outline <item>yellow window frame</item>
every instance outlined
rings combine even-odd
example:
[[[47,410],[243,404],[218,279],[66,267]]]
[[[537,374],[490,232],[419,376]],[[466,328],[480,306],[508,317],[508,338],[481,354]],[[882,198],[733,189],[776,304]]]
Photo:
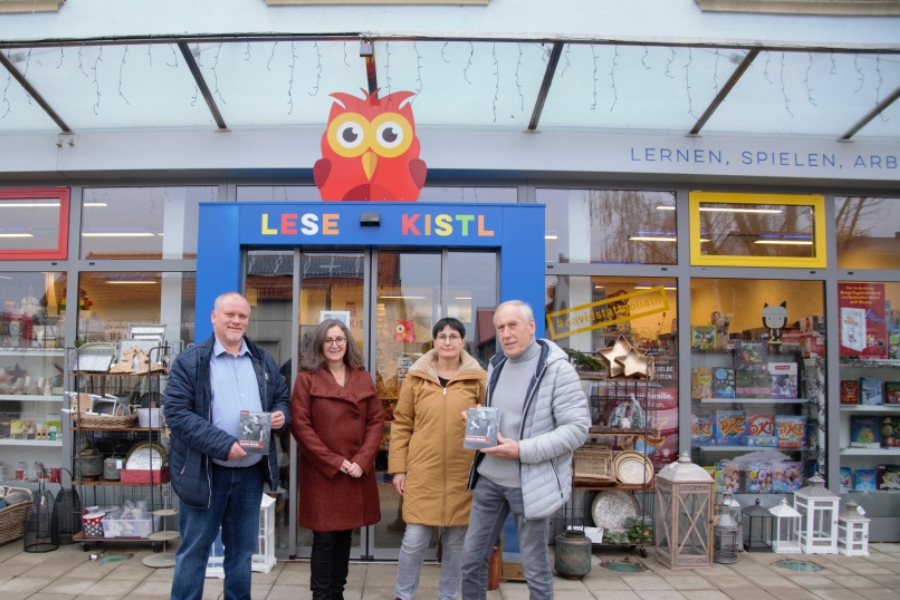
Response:
[[[691,253],[691,264],[695,266],[723,266],[801,268],[827,268],[824,196],[816,195],[764,194],[706,192],[694,191],[689,194],[690,247]],[[767,205],[778,205],[809,206],[813,208],[814,216],[813,244],[814,254],[811,258],[786,257],[766,257],[723,255],[703,255],[701,251],[700,231],[701,227],[700,209],[703,204],[718,204]]]

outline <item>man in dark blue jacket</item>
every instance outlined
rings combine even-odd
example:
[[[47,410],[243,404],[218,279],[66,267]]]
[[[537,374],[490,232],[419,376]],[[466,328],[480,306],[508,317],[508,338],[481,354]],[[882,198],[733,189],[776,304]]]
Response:
[[[273,358],[264,350],[245,338],[250,312],[249,302],[238,293],[230,292],[217,297],[211,317],[214,333],[209,339],[181,353],[174,362],[170,371],[164,401],[166,422],[171,432],[169,458],[172,486],[180,499],[179,522],[181,544],[177,553],[171,593],[172,600],[201,600],[206,567],[212,545],[221,527],[224,549],[224,599],[229,600],[250,600],[252,556],[258,545],[259,513],[264,481],[275,491],[278,484],[277,450],[274,434],[289,429],[290,393]],[[239,442],[241,411],[269,413],[272,433],[265,453],[248,453]]]

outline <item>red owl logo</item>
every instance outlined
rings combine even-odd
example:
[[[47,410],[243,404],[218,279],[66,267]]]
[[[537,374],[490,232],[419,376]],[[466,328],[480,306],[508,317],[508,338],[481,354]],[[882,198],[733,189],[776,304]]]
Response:
[[[364,98],[360,98],[341,92],[330,94],[336,101],[332,106],[327,129],[321,140],[322,159],[316,161],[313,171],[314,179],[324,201],[417,201],[428,171],[425,162],[419,159],[420,143],[416,136],[412,108],[407,100],[416,94],[408,91],[395,92],[383,98],[377,98],[378,91],[370,95],[363,89]]]
[[[415,333],[413,321],[399,320],[396,324],[394,332],[394,342],[399,343],[415,343]]]

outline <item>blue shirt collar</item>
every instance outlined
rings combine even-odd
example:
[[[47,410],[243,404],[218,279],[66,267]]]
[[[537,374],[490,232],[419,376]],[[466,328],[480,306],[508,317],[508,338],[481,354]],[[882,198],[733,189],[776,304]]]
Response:
[[[217,337],[214,337],[213,355],[218,357],[227,352],[225,348],[218,339]],[[238,356],[242,356],[249,353],[249,350],[245,339],[242,339],[240,351],[238,352]]]

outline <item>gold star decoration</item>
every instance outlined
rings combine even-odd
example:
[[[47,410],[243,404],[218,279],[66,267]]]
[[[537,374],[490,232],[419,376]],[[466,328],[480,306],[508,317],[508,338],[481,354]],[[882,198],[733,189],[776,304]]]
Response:
[[[601,357],[607,363],[610,379],[623,374],[623,367],[618,359],[625,359],[633,348],[630,343],[625,337],[620,335],[616,341],[612,346],[599,350]]]
[[[615,360],[622,366],[625,378],[635,377],[639,378],[643,377],[645,378],[649,376],[649,362],[646,356],[639,352],[637,349],[632,348],[624,359],[617,357]]]

